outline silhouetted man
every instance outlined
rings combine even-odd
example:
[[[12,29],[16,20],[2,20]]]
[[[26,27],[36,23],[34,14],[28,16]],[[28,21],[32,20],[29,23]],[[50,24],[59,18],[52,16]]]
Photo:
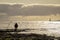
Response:
[[[16,22],[14,26],[15,27],[15,31],[17,31],[18,25]]]

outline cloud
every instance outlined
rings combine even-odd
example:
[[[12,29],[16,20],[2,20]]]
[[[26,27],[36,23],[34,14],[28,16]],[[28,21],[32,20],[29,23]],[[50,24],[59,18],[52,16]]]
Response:
[[[60,14],[60,6],[55,6],[43,5],[33,5],[31,6],[23,7],[22,10],[22,14],[25,15],[41,15],[39,16],[43,15],[46,15],[57,14],[57,13]]]
[[[0,13],[6,13],[8,9],[8,7],[11,5],[5,4],[0,4]]]
[[[0,16],[7,16],[7,14],[5,13],[0,13]]]
[[[10,15],[20,15],[21,14],[21,10],[23,5],[21,4],[15,4],[10,6],[8,11],[6,12]]]
[[[10,5],[10,4],[0,4],[0,13],[6,13],[6,14],[11,16],[12,15],[13,16],[13,15],[30,15],[31,16],[31,15],[38,15],[41,16],[41,15],[51,15],[54,14],[55,15],[55,14],[60,14],[60,6],[51,6],[51,5],[30,5],[30,6],[29,5],[28,6],[24,6],[23,4],[13,4],[13,5]],[[24,7],[23,6],[24,6]],[[22,7],[23,7],[23,8]]]
[[[0,4],[0,13],[7,13],[9,15],[19,15],[21,12],[21,8],[23,4],[12,4],[14,5],[6,4]]]

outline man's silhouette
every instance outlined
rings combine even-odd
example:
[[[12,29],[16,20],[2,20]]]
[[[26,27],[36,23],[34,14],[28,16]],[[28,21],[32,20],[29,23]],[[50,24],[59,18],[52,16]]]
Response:
[[[18,25],[16,22],[14,26],[15,27],[15,31],[17,31]]]

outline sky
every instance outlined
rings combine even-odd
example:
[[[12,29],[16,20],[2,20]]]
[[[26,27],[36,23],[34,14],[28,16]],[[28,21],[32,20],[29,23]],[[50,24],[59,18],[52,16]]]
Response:
[[[56,17],[59,20],[60,18],[59,18],[59,14],[60,14],[60,0],[0,0],[0,18],[1,20],[8,20],[6,18],[9,18],[8,16],[16,16],[19,15],[20,16],[20,15],[24,15],[25,16],[25,15],[34,16],[39,19],[38,20],[42,20],[41,16],[43,16],[43,20],[45,20],[44,17],[46,17],[46,20],[48,20],[48,18],[51,18],[49,17],[47,18],[46,16],[50,16],[50,15],[56,15],[57,13],[58,17]],[[19,5],[10,5],[10,4],[14,4],[14,3]],[[40,16],[41,19],[38,18],[38,17],[36,17],[36,16]],[[22,6],[25,6],[22,8]],[[55,19],[55,16],[53,17]],[[19,3],[20,3],[20,6]],[[32,18],[33,19],[34,17]],[[30,4],[32,4],[30,5]],[[33,5],[32,5],[33,4]],[[11,18],[11,17],[10,17]]]
[[[45,20],[43,21],[49,20],[50,17],[52,20],[60,20],[59,16],[60,18],[60,0],[0,0],[0,22],[2,23],[6,21],[9,21],[14,20],[12,21],[17,20],[15,19],[22,21],[20,20],[31,21],[40,21]],[[14,5],[11,5],[12,4]],[[22,15],[23,15],[23,16],[22,17]],[[28,15],[28,16],[27,17],[27,15]]]
[[[0,0],[0,3],[19,3],[30,4],[34,3],[45,4],[60,4],[60,0]]]

